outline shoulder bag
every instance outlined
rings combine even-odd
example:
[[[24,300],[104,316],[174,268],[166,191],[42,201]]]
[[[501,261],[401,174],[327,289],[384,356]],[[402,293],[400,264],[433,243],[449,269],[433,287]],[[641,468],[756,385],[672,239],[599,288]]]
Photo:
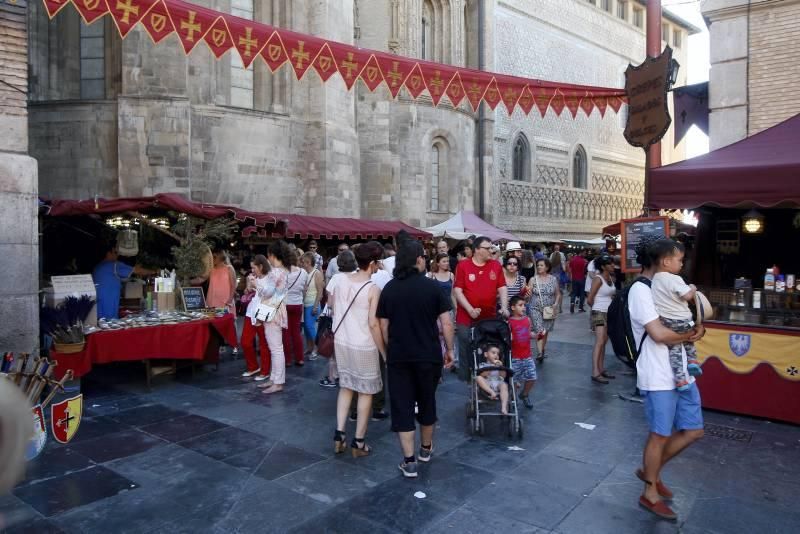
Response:
[[[539,303],[541,308],[543,320],[554,320],[555,316],[554,306],[543,306],[543,300],[540,287],[538,278],[538,274],[535,274],[534,277],[539,297]]]
[[[283,303],[288,293],[301,277],[299,273],[295,280],[287,289],[282,299],[275,305],[264,303],[259,303],[258,307],[255,313],[255,320],[261,323],[269,323],[274,319]],[[288,274],[292,274],[290,270]]]
[[[361,291],[372,282],[368,280],[356,293],[340,320],[335,329],[328,329],[324,331],[318,336],[317,347],[317,353],[323,357],[330,358],[334,352],[334,339],[336,333],[343,323],[345,318]]]

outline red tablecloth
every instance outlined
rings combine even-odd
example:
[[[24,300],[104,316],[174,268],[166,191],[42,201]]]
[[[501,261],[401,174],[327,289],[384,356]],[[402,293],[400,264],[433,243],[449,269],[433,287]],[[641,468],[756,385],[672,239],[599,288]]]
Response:
[[[68,369],[72,369],[76,378],[84,375],[90,371],[93,365],[122,361],[136,361],[150,359],[180,359],[205,360],[210,343],[219,335],[228,345],[237,346],[237,338],[234,317],[229,314],[221,318],[207,319],[179,324],[96,332],[87,336],[86,345],[83,351],[73,354],[62,354],[51,350],[51,357],[59,363],[54,372],[56,379],[60,379]]]

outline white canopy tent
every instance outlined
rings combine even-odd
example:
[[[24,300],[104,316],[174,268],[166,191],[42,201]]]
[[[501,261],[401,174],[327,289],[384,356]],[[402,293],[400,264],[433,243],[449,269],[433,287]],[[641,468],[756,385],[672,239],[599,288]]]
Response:
[[[472,211],[461,211],[449,219],[437,225],[425,229],[423,230],[430,233],[435,237],[441,237],[453,239],[462,240],[472,236],[488,236],[493,242],[500,241],[522,241],[512,234],[502,229],[496,227],[488,223],[479,217]]]

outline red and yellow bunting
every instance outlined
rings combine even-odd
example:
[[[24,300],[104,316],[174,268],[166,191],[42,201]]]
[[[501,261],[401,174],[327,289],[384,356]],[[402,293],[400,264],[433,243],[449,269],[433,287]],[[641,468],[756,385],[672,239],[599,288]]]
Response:
[[[171,34],[176,33],[185,53],[189,54],[202,41],[217,59],[234,48],[247,68],[260,57],[273,73],[288,63],[299,81],[312,68],[324,83],[338,72],[349,91],[360,80],[372,92],[384,83],[394,99],[403,87],[414,100],[426,91],[436,107],[446,95],[452,106],[459,106],[466,99],[475,112],[483,102],[493,111],[502,102],[509,115],[518,110],[528,116],[535,106],[544,118],[549,109],[559,116],[566,108],[574,119],[581,109],[588,118],[596,107],[602,117],[610,106],[616,113],[627,100],[624,90],[620,89],[562,84],[499,74],[422,61],[358,47],[277,28],[179,0],[43,0],[48,15],[51,19],[70,2],[88,25],[109,13],[122,39],[138,24],[142,25],[156,45]]]

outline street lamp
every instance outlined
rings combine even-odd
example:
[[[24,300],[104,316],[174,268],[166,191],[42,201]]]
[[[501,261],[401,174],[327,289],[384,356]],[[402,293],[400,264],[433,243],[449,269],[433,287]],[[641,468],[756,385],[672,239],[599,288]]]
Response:
[[[680,66],[678,62],[674,58],[669,62],[668,81],[668,90],[672,90],[672,89],[677,82],[677,79]]]
[[[757,211],[753,209],[748,212],[742,217],[744,232],[748,234],[759,234],[763,232],[764,228],[764,217]]]

